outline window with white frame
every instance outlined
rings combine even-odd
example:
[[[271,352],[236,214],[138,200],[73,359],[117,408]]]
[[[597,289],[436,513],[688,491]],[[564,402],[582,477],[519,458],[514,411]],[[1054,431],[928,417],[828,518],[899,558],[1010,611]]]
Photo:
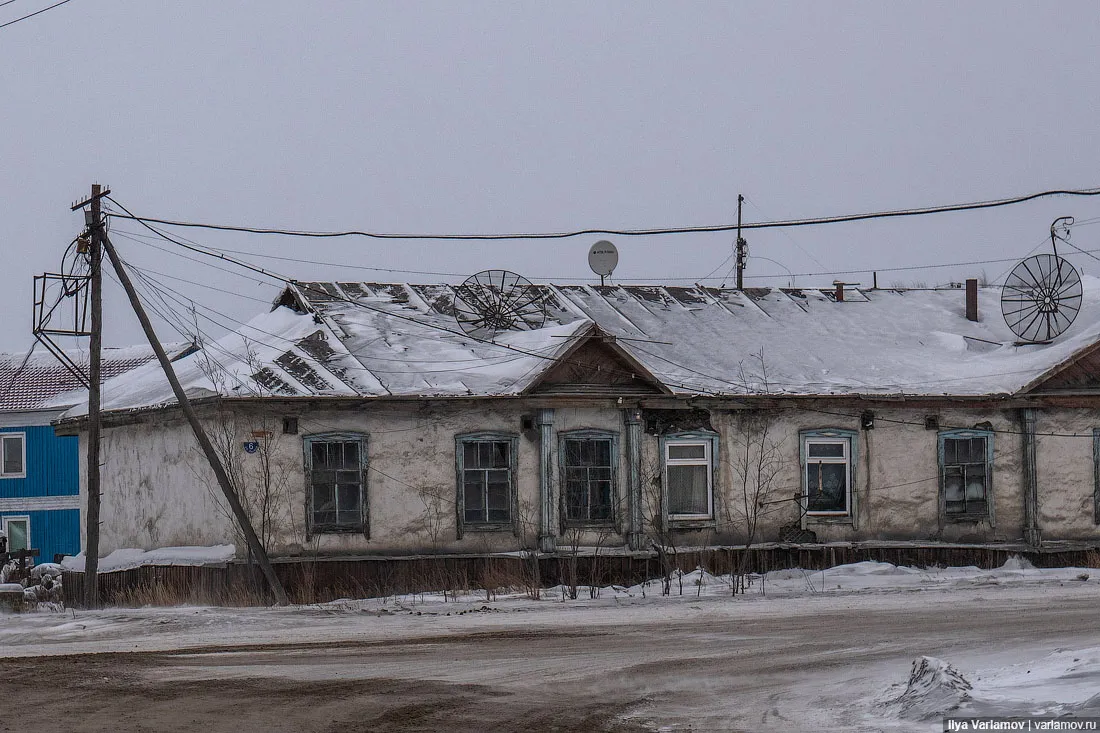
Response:
[[[716,443],[716,436],[694,434],[680,434],[666,437],[662,440],[668,519],[678,520],[709,519],[713,517],[713,494],[714,458]]]
[[[578,431],[561,435],[560,449],[563,491],[562,498],[564,505],[566,522],[575,525],[590,525],[605,526],[613,523],[614,513],[617,442],[614,434],[597,431]]]
[[[3,528],[8,540],[8,552],[13,553],[19,550],[30,549],[30,520],[28,516],[10,516],[3,518]]]
[[[0,478],[22,478],[26,476],[25,455],[25,433],[0,433]]]
[[[367,526],[366,499],[367,437],[360,434],[324,434],[303,437],[306,462],[308,516],[311,532],[363,531]]]
[[[456,460],[459,485],[458,489],[459,515],[462,526],[473,529],[499,529],[506,525],[510,527],[513,520],[513,506],[515,499],[515,466],[518,437],[506,434],[481,433],[456,436]]]
[[[852,460],[854,432],[835,430],[805,431],[802,436],[803,492],[807,516],[830,517],[846,517],[852,515]]]
[[[989,516],[992,470],[993,433],[989,431],[965,430],[944,431],[939,435],[940,445],[941,483],[943,495],[943,511],[947,518],[984,518]]]

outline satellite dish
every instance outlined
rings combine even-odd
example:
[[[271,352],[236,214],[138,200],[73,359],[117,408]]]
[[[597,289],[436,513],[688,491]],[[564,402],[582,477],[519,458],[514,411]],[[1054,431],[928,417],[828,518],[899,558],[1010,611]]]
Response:
[[[541,291],[521,275],[505,270],[485,270],[471,276],[455,289],[455,317],[465,333],[480,338],[493,338],[499,333],[511,330],[531,330],[543,327],[546,319],[546,306]]]
[[[1055,254],[1040,254],[1025,259],[1011,271],[1002,290],[1001,307],[1007,326],[1025,343],[1047,342],[1064,332],[1072,323],[1081,308],[1082,288],[1080,276],[1072,264]]]
[[[618,262],[618,253],[614,244],[606,240],[600,240],[593,244],[589,251],[588,258],[589,265],[593,272],[601,277],[601,285],[603,285],[604,278],[612,274]]]

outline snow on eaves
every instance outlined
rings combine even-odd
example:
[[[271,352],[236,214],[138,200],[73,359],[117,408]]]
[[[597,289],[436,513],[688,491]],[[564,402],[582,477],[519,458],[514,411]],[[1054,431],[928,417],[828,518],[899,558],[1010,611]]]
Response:
[[[1018,346],[1000,313],[998,288],[979,289],[979,322],[965,319],[965,295],[961,289],[848,291],[842,303],[829,291],[810,289],[725,289],[661,286],[537,286],[547,302],[547,325],[534,330],[504,332],[489,342],[465,335],[453,318],[454,286],[362,283],[307,283],[289,288],[274,310],[174,363],[185,390],[196,397],[419,397],[508,396],[523,393],[578,341],[599,328],[676,394],[877,395],[1010,395],[1100,339],[1100,280],[1085,277],[1082,310],[1072,327],[1049,344]],[[134,410],[172,404],[176,401],[156,361],[104,383],[104,410]],[[87,403],[71,409],[64,417],[84,415]]]
[[[535,334],[580,322],[597,324],[674,392],[683,394],[896,395],[1009,395],[1100,339],[1100,279],[1085,277],[1083,307],[1072,327],[1049,344],[1019,346],[1000,313],[1000,288],[979,288],[979,321],[965,319],[965,290],[848,290],[840,303],[833,290],[776,288],[725,289],[652,285],[624,286],[538,285],[547,303],[548,327],[536,331],[504,334],[496,339],[536,338]],[[304,284],[290,289],[299,305],[331,321],[348,334],[349,349],[397,393],[452,393],[462,381],[475,394],[497,394],[507,380],[466,380],[466,375],[483,369],[490,373],[495,354],[500,354],[499,371],[507,371],[510,357],[485,344],[472,346],[444,331],[453,329],[454,286],[339,282]],[[483,357],[477,370],[463,358]]]
[[[201,344],[199,350],[172,363],[179,380],[188,397],[325,396],[353,396],[386,394],[379,382],[351,356],[330,330],[311,315],[301,315],[284,307],[254,318],[239,329],[213,342]],[[156,359],[139,368],[103,384],[102,409],[108,411],[143,409],[175,404],[174,394]],[[87,396],[82,402],[63,414],[63,419],[87,414]]]

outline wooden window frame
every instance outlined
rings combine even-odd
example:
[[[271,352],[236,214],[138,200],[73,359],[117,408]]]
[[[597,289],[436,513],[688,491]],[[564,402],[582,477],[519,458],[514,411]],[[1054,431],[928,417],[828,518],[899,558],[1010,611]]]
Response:
[[[369,466],[368,450],[370,437],[365,433],[349,432],[333,432],[303,436],[304,472],[307,539],[319,534],[343,534],[360,533],[370,539],[370,522],[368,480]],[[314,492],[312,458],[313,446],[318,443],[348,443],[359,442],[359,452],[360,493],[359,497],[360,513],[360,521],[353,524],[318,524],[314,522]]]
[[[805,530],[807,524],[855,524],[858,510],[858,496],[855,488],[857,477],[858,455],[858,431],[836,428],[802,430],[799,434],[801,500],[802,525]],[[846,510],[842,512],[834,511],[810,511],[809,506],[809,486],[807,472],[809,460],[809,445],[814,443],[843,443],[845,447],[844,461],[846,468]],[[827,463],[838,463],[834,459]]]
[[[993,474],[994,470],[994,434],[993,430],[971,429],[957,429],[938,432],[937,445],[939,469],[939,514],[942,521],[948,523],[974,523],[988,521],[991,527],[995,527],[994,496]],[[985,512],[948,512],[947,507],[945,445],[947,440],[968,440],[975,438],[984,438],[986,442],[985,473]]]
[[[719,443],[717,434],[709,431],[687,431],[660,436],[660,451],[662,467],[662,502],[666,521],[671,525],[713,524],[715,513],[715,494],[717,483],[718,455]],[[673,514],[670,510],[668,468],[678,466],[692,466],[705,465],[707,469],[707,494],[708,508],[706,513]],[[705,459],[669,459],[669,447],[678,445],[704,445],[706,454]]]
[[[619,433],[615,431],[596,429],[579,429],[560,432],[558,436],[558,473],[559,500],[561,523],[563,529],[582,529],[586,528],[605,529],[618,529],[621,516],[619,509]],[[567,498],[567,458],[566,443],[571,440],[575,441],[594,440],[606,440],[610,442],[610,516],[606,519],[591,520],[573,519],[569,517]]]
[[[466,531],[491,532],[510,531],[518,536],[518,495],[517,486],[519,438],[518,434],[490,431],[469,433],[455,435],[456,497],[456,523],[458,539],[462,539]],[[467,444],[483,442],[504,442],[508,444],[509,498],[509,518],[505,521],[494,521],[474,522],[465,520],[464,461],[464,449]]]

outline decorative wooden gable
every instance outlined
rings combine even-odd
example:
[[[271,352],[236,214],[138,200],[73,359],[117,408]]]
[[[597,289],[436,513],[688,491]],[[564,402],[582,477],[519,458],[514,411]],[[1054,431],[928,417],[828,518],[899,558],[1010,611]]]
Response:
[[[593,333],[582,340],[559,359],[527,390],[527,394],[575,394],[616,396],[670,394],[670,390],[666,387],[635,359],[616,343],[613,338],[595,328]]]
[[[1100,344],[1094,344],[1080,351],[1065,362],[1050,370],[1026,386],[1020,392],[1027,393],[1038,391],[1045,392],[1068,391],[1100,392]]]

